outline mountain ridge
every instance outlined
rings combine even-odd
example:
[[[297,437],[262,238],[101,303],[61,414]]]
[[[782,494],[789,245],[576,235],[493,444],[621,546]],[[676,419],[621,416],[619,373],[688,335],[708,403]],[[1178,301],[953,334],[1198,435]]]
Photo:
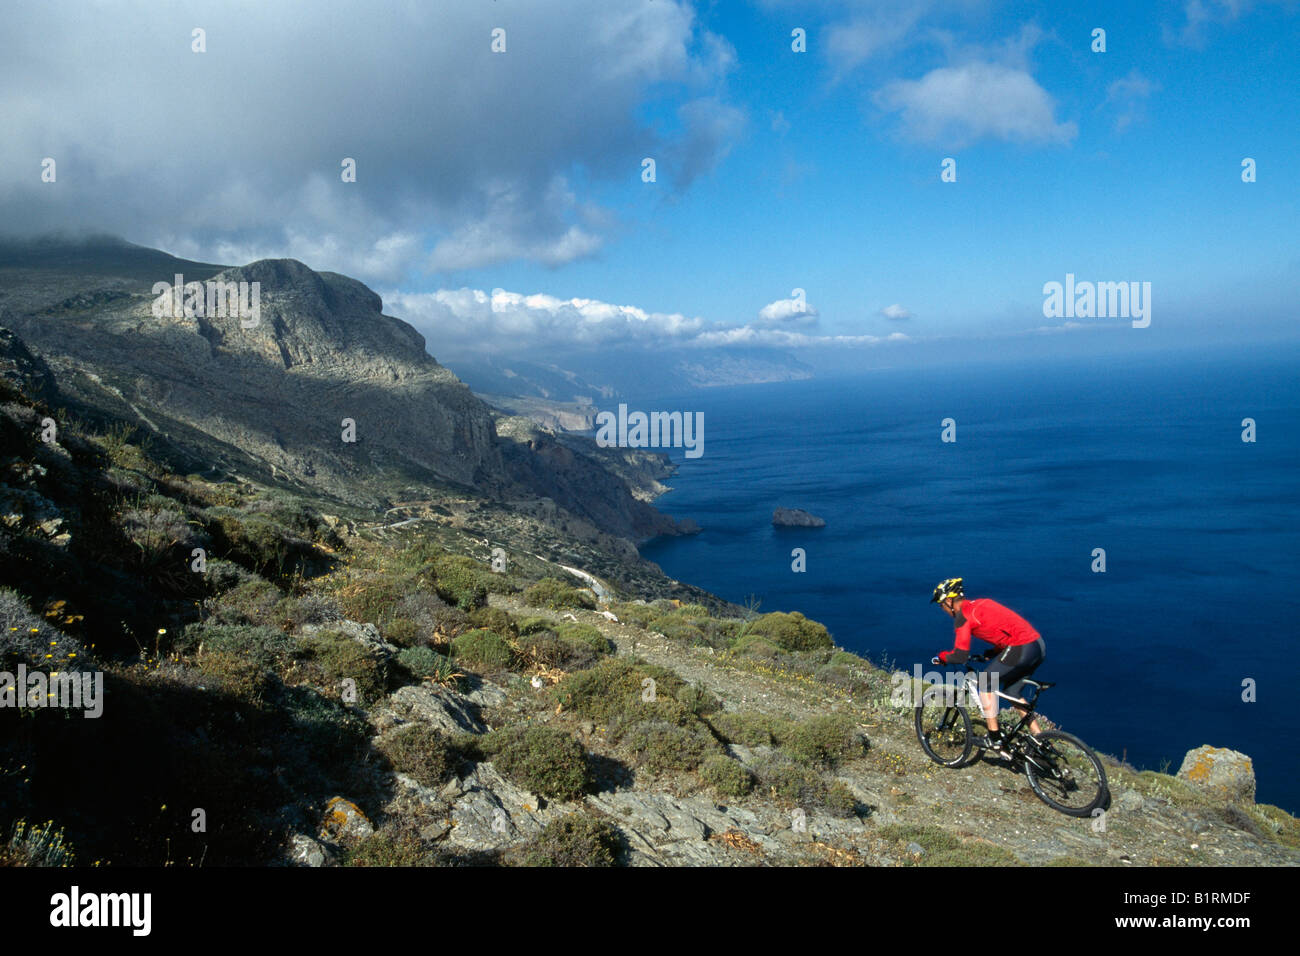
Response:
[[[426,482],[464,488],[503,501],[553,500],[560,509],[593,523],[593,537],[615,537],[630,542],[677,531],[676,522],[652,508],[596,458],[580,452],[552,455],[545,434],[534,434],[522,443],[496,433],[495,412],[428,352],[424,336],[406,321],[384,314],[382,298],[358,280],[334,272],[318,272],[294,259],[268,259],[229,268],[193,263],[140,247],[99,242],[58,252],[58,244],[37,244],[47,258],[38,262],[0,244],[0,319],[50,364],[71,402],[94,412],[147,422],[183,445],[197,462],[207,457],[220,467],[269,466],[270,474],[354,503],[389,506],[407,486]],[[248,327],[237,318],[176,314],[155,307],[154,283],[170,283],[178,271],[186,280],[260,284],[260,319]],[[67,271],[67,264],[93,260],[95,270],[82,274]],[[142,277],[141,264],[175,270]],[[125,257],[121,267],[110,264],[115,250]],[[601,497],[588,494],[583,486],[600,487]],[[349,419],[356,441],[346,440]]]

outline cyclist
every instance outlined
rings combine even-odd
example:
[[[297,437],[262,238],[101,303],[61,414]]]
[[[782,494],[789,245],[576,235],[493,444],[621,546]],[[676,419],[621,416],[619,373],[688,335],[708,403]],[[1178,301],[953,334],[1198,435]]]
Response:
[[[996,675],[996,686],[1009,696],[1020,697],[1024,680],[1045,660],[1045,645],[1041,636],[1025,619],[1008,608],[987,598],[966,600],[962,578],[950,578],[939,583],[933,591],[931,603],[937,603],[955,622],[955,646],[951,650],[938,653],[936,660],[943,664],[963,664],[969,659],[970,642],[972,635],[993,644],[994,648],[978,659],[991,661],[984,673]],[[999,706],[995,692],[981,692],[979,696],[986,718],[988,732],[981,744],[986,749],[1003,752],[1002,737],[997,718]],[[1036,716],[1030,723],[1030,731],[1036,736],[1041,729]],[[1023,715],[1029,712],[1025,706],[1012,704]]]

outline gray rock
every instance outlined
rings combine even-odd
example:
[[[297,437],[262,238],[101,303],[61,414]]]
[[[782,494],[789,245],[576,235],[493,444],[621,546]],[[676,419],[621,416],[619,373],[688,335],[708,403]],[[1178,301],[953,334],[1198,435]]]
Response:
[[[907,847],[908,852],[917,857],[923,856],[925,852],[924,848],[919,844],[915,842],[910,842]]]
[[[355,640],[364,646],[376,657],[386,660],[396,655],[400,649],[396,646],[382,640],[379,630],[373,623],[362,623],[344,619],[323,625],[307,624],[302,627],[303,633],[308,635],[323,631],[339,632]]]
[[[440,820],[435,820],[421,827],[419,831],[420,838],[428,842],[432,842],[442,838],[449,832],[450,826],[446,823]]]
[[[501,849],[524,842],[538,833],[554,814],[553,810],[541,810],[539,797],[515,786],[501,776],[490,763],[481,763],[461,783],[462,794],[452,809],[452,827],[446,840],[453,845],[470,850]]]
[[[374,719],[378,728],[385,729],[410,721],[417,721],[448,733],[463,732],[484,733],[487,729],[471,708],[468,698],[448,688],[425,685],[408,685],[398,689],[377,707]]]
[[[374,834],[374,826],[356,804],[339,795],[327,802],[321,825],[319,839],[334,843],[343,843],[362,839]]]
[[[1256,781],[1252,760],[1245,754],[1224,748],[1202,746],[1187,753],[1178,772],[1177,777],[1190,783],[1211,795],[1229,802],[1255,803]]]
[[[1142,810],[1145,806],[1145,802],[1141,794],[1132,790],[1124,790],[1119,795],[1116,801],[1116,806],[1120,809],[1129,812],[1137,812]]]
[[[322,867],[334,863],[334,853],[322,843],[304,834],[292,834],[289,841],[288,856],[292,865],[308,867]]]
[[[502,687],[490,681],[480,679],[479,683],[470,691],[463,695],[464,699],[479,707],[498,706],[504,703],[507,699],[507,691]]]
[[[776,508],[773,513],[772,522],[774,526],[782,527],[822,528],[826,523],[823,519],[801,509]]]

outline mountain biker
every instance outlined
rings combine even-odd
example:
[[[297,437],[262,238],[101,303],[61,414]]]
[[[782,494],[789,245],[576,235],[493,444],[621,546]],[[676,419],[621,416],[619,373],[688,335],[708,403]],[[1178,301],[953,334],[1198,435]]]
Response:
[[[977,659],[992,661],[983,673],[996,675],[996,686],[1009,696],[1022,697],[1023,681],[1045,660],[1045,644],[1039,633],[1022,617],[1003,605],[986,598],[966,600],[962,578],[950,578],[939,583],[933,591],[931,603],[937,603],[955,622],[955,646],[950,650],[939,653],[935,660],[942,664],[963,664],[969,659],[970,641],[972,635],[993,644],[994,648]],[[989,732],[980,744],[986,749],[1003,752],[1002,737],[997,718],[999,706],[996,693],[991,691],[979,694]],[[1035,716],[1030,725],[1031,734],[1038,735],[1041,728]],[[1027,707],[1013,703],[1014,708],[1023,715],[1028,713]]]

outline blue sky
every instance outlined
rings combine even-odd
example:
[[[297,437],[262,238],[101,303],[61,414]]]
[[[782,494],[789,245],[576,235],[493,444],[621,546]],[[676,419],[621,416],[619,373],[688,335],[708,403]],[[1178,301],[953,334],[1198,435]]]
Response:
[[[650,309],[746,322],[765,303],[803,286],[827,328],[854,333],[894,328],[877,310],[900,302],[928,332],[959,334],[1024,328],[1026,314],[1041,304],[1041,284],[1073,270],[1080,278],[1149,280],[1160,303],[1238,317],[1244,305],[1278,309],[1270,323],[1294,318],[1298,248],[1296,180],[1289,168],[1298,146],[1300,32],[1294,11],[1266,6],[1205,28],[1199,45],[1165,38],[1183,22],[1179,4],[1165,4],[1157,17],[1137,4],[1057,5],[1049,17],[1038,4],[990,5],[948,22],[942,15],[923,19],[929,30],[950,29],[965,44],[994,45],[1042,31],[1025,56],[1024,71],[1052,98],[1055,122],[1078,126],[1068,141],[1034,140],[968,130],[930,137],[909,134],[896,115],[874,105],[871,94],[898,79],[918,79],[952,61],[921,24],[894,47],[850,68],[825,51],[827,32],[839,20],[810,5],[790,10],[727,4],[700,19],[734,45],[737,61],[726,86],[748,117],[746,132],[710,175],[677,200],[639,200],[636,172],[599,193],[636,223],[600,257],[568,266],[561,275],[523,263],[451,277],[470,285],[494,284],[636,303]],[[803,56],[789,52],[790,25],[805,25],[811,49]],[[1263,171],[1253,185],[1240,182],[1240,161],[1252,156]],[[940,183],[940,161],[957,159],[958,182]],[[1091,30],[1106,28],[1107,52],[1091,52]]]
[[[1263,0],[1170,0],[1147,4],[1036,4],[948,0],[677,3],[661,0],[582,0],[556,5],[496,0],[491,4],[320,3],[313,21],[256,3],[85,6],[59,3],[17,13],[0,47],[0,106],[9,118],[0,201],[5,231],[91,228],[212,262],[288,256],[363,279],[384,295],[388,310],[422,328],[433,352],[487,349],[506,354],[616,347],[781,346],[802,357],[1007,335],[1010,349],[1065,323],[1042,317],[1043,283],[1065,279],[1152,282],[1152,329],[1130,330],[1126,321],[1083,321],[1057,338],[1126,347],[1141,330],[1150,344],[1294,337],[1300,281],[1295,163],[1300,159],[1300,3]],[[45,155],[62,160],[57,188],[28,174]],[[338,157],[357,157],[358,182],[339,182]],[[658,182],[641,182],[642,157],[656,158]],[[944,157],[957,160],[957,182],[939,181]],[[506,29],[506,52],[488,50],[493,28]],[[1257,182],[1241,182],[1242,158],[1257,161]],[[801,287],[811,310],[798,313],[786,300]],[[792,29],[806,30],[807,53],[792,52]],[[192,51],[193,26],[206,29],[207,50]],[[1095,27],[1106,29],[1106,53],[1091,51]]]

